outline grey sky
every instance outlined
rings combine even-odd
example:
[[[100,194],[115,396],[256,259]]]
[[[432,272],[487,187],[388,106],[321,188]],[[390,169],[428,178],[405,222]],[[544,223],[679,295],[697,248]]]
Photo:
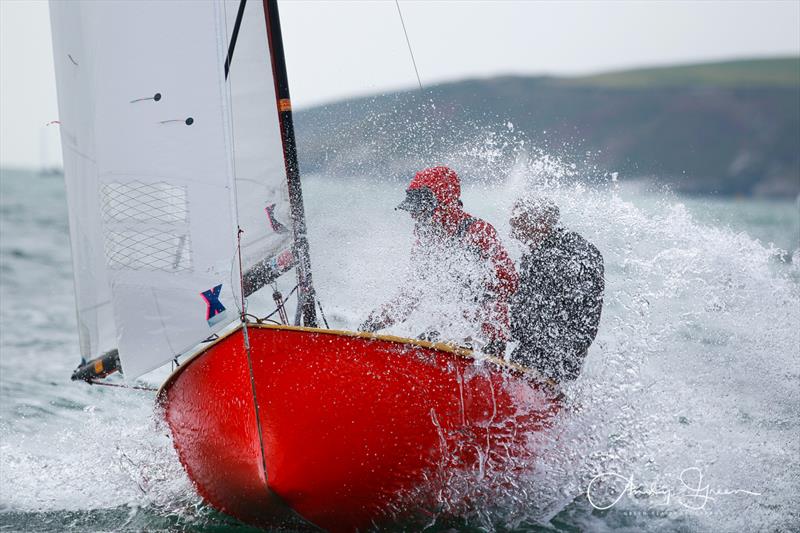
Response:
[[[400,4],[424,85],[467,77],[486,77],[498,74],[579,74],[624,68],[732,58],[800,54],[800,1],[668,1],[575,1],[555,2],[483,0],[479,1],[401,0]],[[283,0],[280,5],[294,107],[301,108],[349,96],[417,86],[394,1]],[[42,1],[0,0],[0,165],[35,166],[60,160],[57,127],[45,127],[46,122],[58,119],[47,3]]]

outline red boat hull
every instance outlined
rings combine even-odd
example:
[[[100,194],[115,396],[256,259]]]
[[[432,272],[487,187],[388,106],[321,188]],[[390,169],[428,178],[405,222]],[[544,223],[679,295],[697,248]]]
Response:
[[[292,520],[295,513],[314,525],[333,531],[363,530],[376,524],[413,515],[434,507],[448,471],[455,469],[478,471],[489,463],[505,463],[515,456],[530,458],[529,434],[542,429],[559,407],[557,401],[520,372],[499,361],[475,361],[468,352],[408,339],[316,329],[249,325],[247,329],[251,350],[248,358],[241,329],[225,337],[183,364],[165,384],[159,396],[181,461],[202,496],[212,506],[253,525],[267,526]]]

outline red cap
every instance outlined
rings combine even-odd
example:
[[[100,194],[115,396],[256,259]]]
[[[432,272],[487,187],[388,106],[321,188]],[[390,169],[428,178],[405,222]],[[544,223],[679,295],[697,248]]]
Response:
[[[458,202],[461,191],[459,178],[455,171],[445,166],[437,166],[420,171],[414,176],[407,190],[412,190],[427,187],[433,192],[440,204],[445,206]]]

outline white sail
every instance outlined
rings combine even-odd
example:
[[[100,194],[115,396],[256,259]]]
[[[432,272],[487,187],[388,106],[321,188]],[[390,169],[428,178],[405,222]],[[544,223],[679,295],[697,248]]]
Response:
[[[69,4],[65,2],[53,2],[50,6],[54,50],[56,54],[55,68],[57,76],[64,172],[68,206],[77,314],[81,355],[87,361],[117,346],[108,272],[106,267],[102,233],[95,230],[100,227],[100,213],[97,201],[98,181],[94,136],[94,69],[89,68],[94,62],[94,47],[86,45],[87,31],[94,24],[80,4]]]
[[[50,3],[69,208],[82,354],[89,359],[114,346],[110,336],[115,329],[123,370],[130,379],[155,368],[192,347],[238,317],[239,281],[236,252],[237,231],[233,169],[230,97],[223,72],[227,48],[225,8],[221,2],[80,1]],[[109,311],[109,299],[113,307],[113,320]]]
[[[261,273],[262,277],[279,272],[292,265],[292,223],[281,136],[263,2],[251,0],[244,5],[228,76],[231,95],[235,172],[239,224],[242,230],[243,267],[246,272],[259,262],[264,262],[269,268]],[[228,42],[231,42],[241,6],[240,0],[226,0],[225,7]]]

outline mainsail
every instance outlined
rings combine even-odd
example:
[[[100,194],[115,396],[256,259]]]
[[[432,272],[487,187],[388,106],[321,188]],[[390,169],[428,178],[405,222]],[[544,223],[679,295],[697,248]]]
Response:
[[[226,0],[224,4],[229,62],[228,80],[231,98],[231,111],[238,218],[241,229],[243,270],[253,272],[252,281],[245,289],[246,294],[261,286],[265,281],[295,264],[292,252],[292,221],[275,90],[263,1]]]
[[[113,2],[50,2],[75,278],[82,358],[88,361],[117,346],[126,377],[136,377],[180,355],[239,318],[242,297],[237,239],[241,237],[243,270],[263,263],[288,268],[293,263],[291,217],[262,2],[249,2],[247,16],[241,17],[235,54],[227,81],[225,65],[240,4],[232,1],[184,2],[126,1]]]

